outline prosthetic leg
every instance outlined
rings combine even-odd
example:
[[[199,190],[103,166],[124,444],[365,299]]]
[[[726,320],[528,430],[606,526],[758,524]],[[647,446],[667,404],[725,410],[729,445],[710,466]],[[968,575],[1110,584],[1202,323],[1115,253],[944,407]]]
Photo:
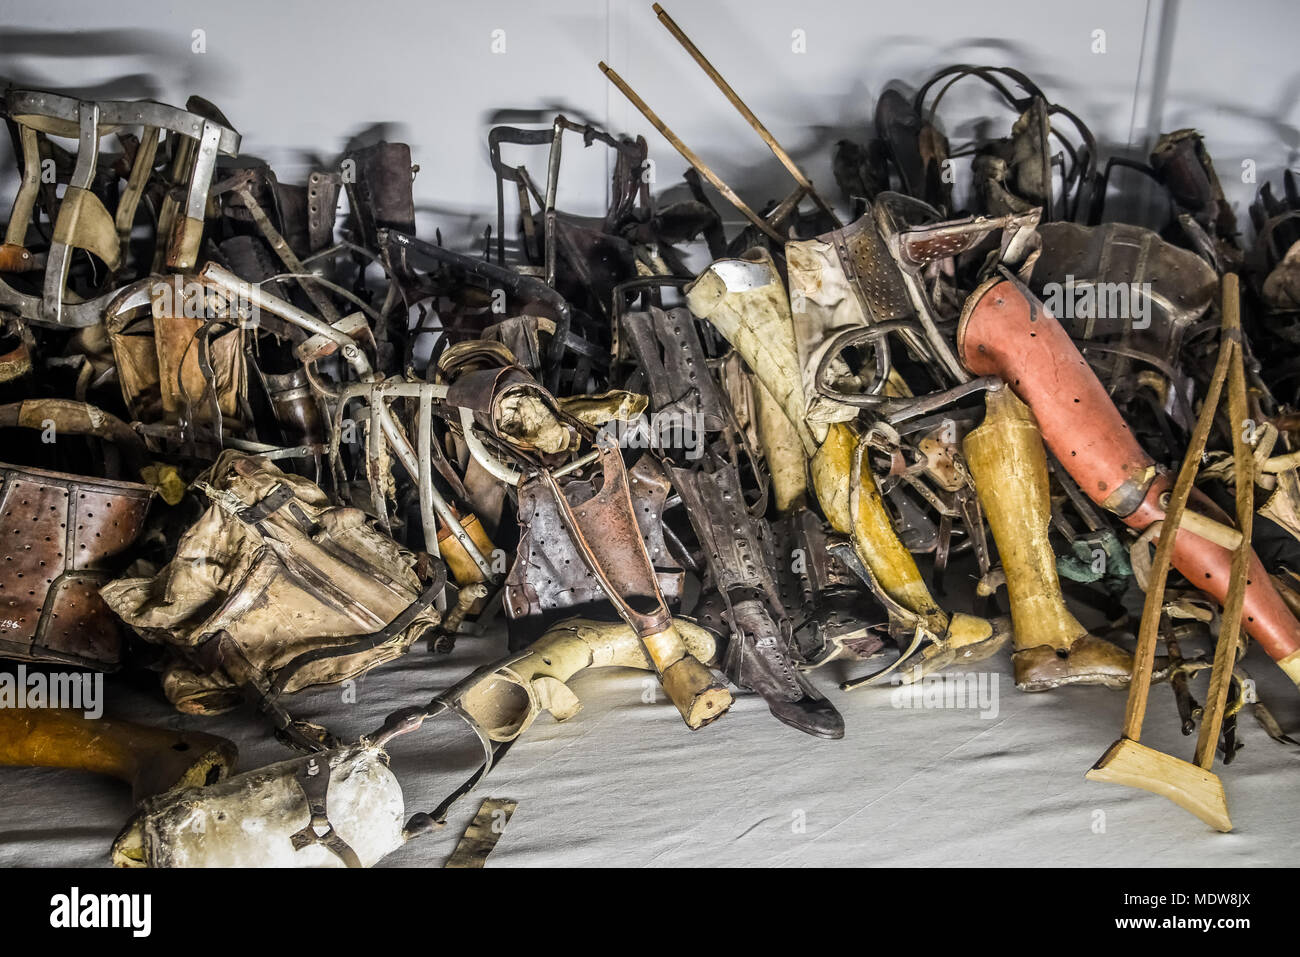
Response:
[[[179,732],[105,718],[91,719],[74,710],[0,708],[0,765],[67,768],[108,775],[130,784],[136,802],[177,787],[192,787],[216,783],[224,778],[236,762],[235,744],[218,736],[196,732]]]
[[[814,737],[842,738],[845,724],[836,709],[800,674],[790,655],[793,628],[775,583],[770,527],[761,515],[753,515],[748,508],[735,461],[731,460],[731,425],[737,420],[726,397],[707,369],[706,357],[690,313],[684,309],[665,311],[651,305],[648,311],[629,312],[620,317],[631,346],[647,374],[655,412],[664,417],[686,414],[701,423],[705,445],[692,463],[676,449],[660,449],[703,551],[711,584],[727,608],[723,615],[732,632],[723,667],[736,685],[760,693],[777,719]],[[795,445],[795,452],[802,457],[802,446]],[[786,418],[778,407],[775,416]]]
[[[1006,579],[1014,631],[1013,661],[1016,686],[1023,691],[1046,690],[1063,684],[1084,683],[1117,687],[1128,683],[1132,666],[1131,654],[1108,642],[1091,636],[1066,607],[1057,577],[1056,558],[1048,540],[1050,513],[1047,462],[1038,427],[1029,409],[1006,387],[986,392],[986,416],[982,425],[967,435],[962,447],[996,543]]]
[[[245,772],[215,786],[184,788],[146,802],[126,825],[113,844],[113,862],[118,867],[279,866],[306,867],[370,867],[409,840],[443,824],[452,805],[475,788],[541,714],[549,711],[559,722],[575,716],[582,704],[567,683],[586,669],[608,667],[654,670],[658,667],[634,629],[626,624],[574,619],[555,625],[529,648],[471,673],[424,705],[393,712],[378,731],[353,744]],[[431,812],[407,817],[401,785],[389,769],[385,746],[396,737],[419,729],[426,720],[450,712],[462,718],[477,735],[484,750],[484,765]],[[710,632],[684,619],[670,625],[692,661],[714,663],[718,646]]]
[[[870,573],[870,586],[883,592],[891,605],[901,610],[906,620],[891,618],[891,630],[907,651],[886,670],[846,684],[850,688],[893,672],[928,641],[930,668],[952,660],[957,648],[968,658],[974,646],[988,644],[985,650],[1005,641],[1010,635],[1005,626],[960,613],[950,617],[934,600],[912,556],[899,540],[869,468],[863,467],[865,448],[853,426],[843,422],[821,423],[807,413],[790,304],[772,259],[759,249],[743,258],[716,261],[685,291],[691,312],[711,323],[738,352],[786,414],[810,457],[814,492],[833,530],[851,537],[860,566]]]
[[[1140,447],[1102,385],[1060,324],[1019,282],[994,278],[981,285],[968,300],[958,329],[958,346],[963,360],[974,373],[999,375],[1033,412],[1048,446],[1088,497],[1119,516],[1129,526],[1141,532],[1164,518],[1171,482]],[[1240,539],[1229,520],[1209,499],[1192,489],[1189,513],[1173,544],[1172,564],[1192,583],[1223,604],[1228,596],[1233,550],[1224,546]],[[1300,685],[1300,623],[1283,602],[1255,554],[1250,550],[1244,597],[1245,627],[1294,682]],[[1235,435],[1243,426],[1238,421],[1233,426]]]

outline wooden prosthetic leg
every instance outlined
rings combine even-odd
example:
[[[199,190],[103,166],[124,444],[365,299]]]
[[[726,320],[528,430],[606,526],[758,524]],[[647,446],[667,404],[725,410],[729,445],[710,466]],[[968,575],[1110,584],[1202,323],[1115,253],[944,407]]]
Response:
[[[1118,687],[1129,683],[1133,656],[1110,642],[1091,636],[1067,608],[1058,581],[1055,556],[1048,539],[1050,500],[1046,455],[1038,427],[1029,408],[1006,387],[986,392],[986,414],[983,424],[966,436],[962,447],[986,517],[993,532],[1005,574],[1014,630],[1013,659],[1015,682],[1020,691],[1039,691],[1074,682]]]
[[[106,718],[90,719],[73,710],[2,708],[0,712],[0,765],[68,768],[113,776],[131,785],[135,801],[181,786],[198,786],[222,781],[234,765],[237,753],[234,743],[222,737],[196,732],[180,732]]]

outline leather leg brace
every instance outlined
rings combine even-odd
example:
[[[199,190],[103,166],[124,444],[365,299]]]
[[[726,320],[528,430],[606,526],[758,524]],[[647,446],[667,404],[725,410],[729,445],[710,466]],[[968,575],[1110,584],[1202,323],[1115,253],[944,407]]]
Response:
[[[691,312],[711,323],[738,352],[784,410],[812,458],[813,487],[823,512],[836,532],[852,536],[857,556],[893,600],[920,618],[927,631],[937,636],[957,635],[964,646],[998,637],[992,623],[960,613],[951,618],[934,600],[912,556],[899,539],[868,467],[856,462],[858,441],[853,429],[843,421],[827,425],[808,415],[800,375],[789,301],[771,259],[765,253],[716,262],[685,290]]]

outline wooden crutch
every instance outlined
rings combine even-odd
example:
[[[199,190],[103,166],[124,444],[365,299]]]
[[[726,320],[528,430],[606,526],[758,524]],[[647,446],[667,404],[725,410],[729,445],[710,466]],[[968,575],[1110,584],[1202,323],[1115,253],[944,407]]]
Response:
[[[1142,617],[1122,735],[1085,776],[1089,779],[1138,787],[1168,798],[1224,833],[1232,829],[1221,779],[1212,772],[1238,646],[1251,547],[1255,459],[1243,435],[1246,419],[1246,394],[1241,337],[1239,280],[1235,274],[1226,274],[1222,282],[1222,329],[1220,349],[1212,380],[1166,509],[1153,562]],[[1225,600],[1207,698],[1192,763],[1139,743],[1149,694],[1164,593],[1176,537],[1226,381],[1233,444],[1238,532],[1231,561],[1231,579]]]
[[[755,131],[794,179],[800,188],[818,207],[835,221],[837,229],[842,225],[833,210],[816,191],[813,184],[770,132],[711,63],[659,3],[653,3],[653,9],[659,20],[690,55]]]
[[[653,9],[659,19],[710,78],[759,136],[796,181],[796,187],[767,217],[761,216],[749,206],[671,130],[619,74],[602,61],[598,65],[602,72],[693,167],[734,207],[757,228],[778,244],[786,240],[775,227],[795,210],[801,200],[806,196],[831,218],[837,229],[842,225],[831,207],[815,190],[812,183],[770,132],[710,62],[659,4],[655,2]]]

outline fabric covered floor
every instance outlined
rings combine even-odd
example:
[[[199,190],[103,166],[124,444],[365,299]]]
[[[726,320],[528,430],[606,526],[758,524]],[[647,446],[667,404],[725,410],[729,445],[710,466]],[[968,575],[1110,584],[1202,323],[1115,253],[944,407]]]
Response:
[[[584,709],[563,724],[542,716],[481,787],[455,807],[446,828],[408,844],[384,862],[393,866],[441,866],[484,797],[512,798],[520,803],[487,866],[941,865],[1270,866],[1299,864],[1300,791],[1295,787],[1300,750],[1271,741],[1246,710],[1240,722],[1245,748],[1222,774],[1235,831],[1219,834],[1164,799],[1138,790],[1084,781],[1084,773],[1118,735],[1126,694],[1097,688],[1067,688],[1031,696],[1014,690],[1007,654],[968,669],[987,675],[985,708],[905,707],[897,686],[837,691],[838,679],[877,665],[830,666],[814,675],[845,715],[848,734],[840,741],[820,741],[798,733],[771,718],[761,698],[742,694],[729,714],[701,731],[689,732],[660,692],[647,704],[648,675],[630,670],[587,671],[572,682]],[[0,866],[108,866],[110,844],[132,809],[125,785],[69,770],[0,768]],[[290,698],[295,716],[323,722],[349,739],[376,728],[391,709],[422,702],[472,669],[504,653],[504,634],[463,639],[452,656],[429,656],[422,647],[356,682],[354,703],[337,687]],[[407,813],[431,809],[476,766],[478,743],[455,716],[443,716],[397,744],[392,764],[406,795]],[[248,712],[203,719],[176,715],[146,680],[131,687],[110,677],[106,690],[108,715],[213,732],[238,740],[241,771],[291,756]],[[1253,648],[1245,664],[1283,728],[1300,728],[1300,697],[1262,652]],[[1179,734],[1171,689],[1153,687],[1144,742],[1188,759],[1195,741]]]

